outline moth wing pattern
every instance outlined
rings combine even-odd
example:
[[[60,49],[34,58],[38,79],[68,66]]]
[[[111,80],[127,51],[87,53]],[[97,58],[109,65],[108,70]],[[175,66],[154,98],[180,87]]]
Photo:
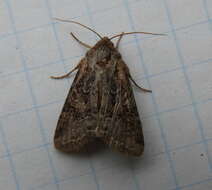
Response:
[[[128,155],[139,156],[143,153],[144,147],[144,140],[142,128],[142,124],[140,120],[133,92],[129,78],[129,71],[127,66],[121,59],[117,65],[118,72],[114,72],[114,76],[111,78],[115,91],[115,96],[110,93],[110,100],[105,104],[111,105],[112,99],[115,99],[114,104],[112,104],[113,108],[108,108],[108,114],[104,115],[105,120],[102,126],[105,133],[103,139],[104,143],[108,145],[111,148],[120,152]],[[112,110],[112,113],[109,111]]]
[[[57,125],[55,132],[54,139],[54,143],[56,148],[65,152],[77,152],[82,151],[83,147],[94,139],[87,134],[89,128],[96,125],[96,120],[92,116],[91,112],[95,110],[91,106],[90,102],[90,98],[87,93],[92,84],[94,79],[91,73],[87,69],[87,63],[85,59],[82,59],[79,64],[79,68],[76,75],[68,94],[61,112]]]

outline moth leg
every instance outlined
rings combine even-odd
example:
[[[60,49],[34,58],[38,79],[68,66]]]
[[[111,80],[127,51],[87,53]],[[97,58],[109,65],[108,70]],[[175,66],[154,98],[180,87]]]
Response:
[[[124,32],[122,32],[116,44],[116,49],[118,49],[120,42],[123,36]]]
[[[81,41],[71,32],[72,33],[70,33],[73,38],[79,43],[84,46],[88,48],[93,48],[91,46]]]
[[[130,80],[134,83],[134,85],[140,89],[141,90],[145,92],[153,92],[151,90],[140,87],[134,80],[130,74],[129,75]]]
[[[78,69],[80,64],[79,63],[76,67],[66,74],[61,76],[50,76],[50,78],[55,79],[62,79],[67,77],[73,72]]]

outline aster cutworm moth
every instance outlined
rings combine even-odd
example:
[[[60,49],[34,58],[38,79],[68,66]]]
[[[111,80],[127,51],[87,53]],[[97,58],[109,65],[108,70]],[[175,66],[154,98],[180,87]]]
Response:
[[[73,71],[78,70],[70,89],[58,121],[54,138],[54,144],[57,149],[66,152],[80,152],[86,149],[86,145],[93,142],[97,139],[99,139],[105,144],[112,149],[131,156],[138,156],[142,155],[144,148],[144,139],[142,129],[142,125],[137,108],[130,81],[144,92],[152,92],[139,86],[138,86],[132,77],[127,66],[123,60],[118,48],[121,39],[125,35],[137,33],[157,35],[159,34],[144,32],[124,32],[111,37],[103,37],[95,31],[87,26],[77,22],[59,19],[56,20],[74,23],[82,26],[94,32],[100,39],[94,46],[89,45],[81,41],[72,33],[71,34],[75,40],[88,49],[86,54],[74,69],[65,75],[51,78],[58,79],[68,77]],[[119,38],[115,46],[111,40],[115,38]]]

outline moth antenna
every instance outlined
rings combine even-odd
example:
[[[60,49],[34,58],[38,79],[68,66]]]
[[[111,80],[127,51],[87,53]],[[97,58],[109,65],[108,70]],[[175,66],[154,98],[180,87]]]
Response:
[[[84,46],[88,48],[93,48],[91,46],[81,41],[71,32],[72,33],[70,33],[73,38],[79,43]]]
[[[54,19],[59,21],[64,22],[74,23],[79,25],[91,31],[97,35],[98,37],[102,39],[103,37],[91,28],[80,23],[75,21],[62,19],[58,18],[54,18]]]
[[[111,37],[110,40],[120,36],[132,34],[142,34],[155,35],[163,35],[163,36],[167,34],[154,33],[148,32],[126,32],[124,33],[118,34],[116,35]]]

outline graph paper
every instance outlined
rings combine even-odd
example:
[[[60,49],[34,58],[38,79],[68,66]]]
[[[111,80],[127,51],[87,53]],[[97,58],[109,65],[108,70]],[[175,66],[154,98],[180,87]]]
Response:
[[[212,184],[212,76],[212,0],[109,0],[105,1],[95,0],[20,0],[0,0],[0,166],[0,189],[13,190],[116,190],[212,190]],[[86,50],[70,37],[70,32],[74,33],[83,41],[91,45],[95,44],[98,39],[96,35],[76,25],[58,22],[53,17],[74,20],[89,26],[102,35],[109,36],[123,32],[136,31],[143,31],[167,34],[164,36],[134,35],[123,37],[120,46],[120,51],[124,59],[137,83],[152,90],[154,93],[143,93],[133,87],[134,93],[142,122],[145,139],[145,150],[143,156],[139,158],[127,157],[106,148],[100,149],[86,155],[76,155],[64,154],[56,150],[53,145],[53,136],[59,115],[74,77],[62,80],[53,80],[48,77],[62,75],[74,67],[85,54]]]

